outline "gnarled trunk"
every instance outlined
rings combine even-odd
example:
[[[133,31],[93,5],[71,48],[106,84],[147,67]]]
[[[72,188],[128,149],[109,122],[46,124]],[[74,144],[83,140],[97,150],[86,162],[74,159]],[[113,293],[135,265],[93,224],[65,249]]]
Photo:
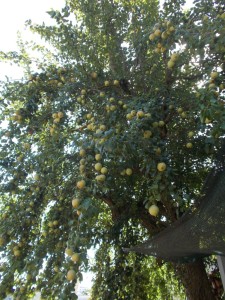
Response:
[[[212,290],[212,286],[207,276],[205,268],[202,260],[200,259],[197,261],[192,263],[182,264],[176,264],[175,267],[178,275],[186,290],[186,294],[188,298],[188,300],[216,300],[216,298]]]

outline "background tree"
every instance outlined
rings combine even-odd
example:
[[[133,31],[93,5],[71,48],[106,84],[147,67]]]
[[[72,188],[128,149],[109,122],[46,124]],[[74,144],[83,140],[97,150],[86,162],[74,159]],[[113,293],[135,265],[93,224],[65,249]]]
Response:
[[[28,44],[22,45],[20,53],[1,53],[2,59],[8,59],[24,66],[25,74],[21,80],[2,83],[1,120],[7,124],[1,133],[1,220],[0,224],[1,268],[1,297],[12,291],[16,298],[27,299],[39,289],[44,299],[75,299],[74,286],[77,279],[81,279],[81,271],[88,269],[87,249],[98,245],[99,249],[96,255],[96,280],[93,290],[93,299],[141,299],[142,295],[147,299],[168,298],[177,294],[178,284],[174,278],[168,288],[168,274],[173,270],[184,286],[189,299],[215,299],[202,260],[188,264],[165,264],[156,271],[156,264],[152,259],[132,254],[124,254],[121,248],[131,246],[162,230],[181,216],[187,208],[194,206],[206,176],[212,167],[212,160],[221,143],[225,131],[224,96],[224,10],[222,1],[195,1],[193,9],[184,13],[182,6],[185,1],[165,1],[163,9],[159,10],[157,1],[80,1],[70,0],[61,12],[52,10],[49,14],[56,20],[57,26],[34,25],[28,20],[28,26],[54,47],[54,51],[32,45],[33,49],[38,49],[41,56],[36,62],[28,52]],[[149,287],[153,288],[157,282],[161,288],[150,295]],[[137,281],[139,275],[143,280]]]

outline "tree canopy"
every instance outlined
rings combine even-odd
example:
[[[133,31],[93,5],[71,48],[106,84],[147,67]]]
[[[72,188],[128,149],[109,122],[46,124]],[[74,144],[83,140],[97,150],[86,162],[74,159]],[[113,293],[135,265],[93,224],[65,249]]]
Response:
[[[183,7],[185,0],[166,1],[160,10],[158,1],[94,0],[68,0],[62,11],[52,11],[48,12],[56,22],[56,26],[36,25],[27,20],[27,26],[42,37],[50,47],[46,47],[20,42],[20,52],[0,53],[1,59],[11,61],[24,67],[24,77],[16,81],[7,80],[1,83],[1,157],[0,248],[1,270],[0,296],[2,300],[7,293],[13,293],[16,299],[28,299],[36,291],[40,291],[44,299],[76,299],[74,288],[76,281],[82,278],[81,272],[89,268],[87,250],[96,246],[95,281],[92,294],[93,299],[170,299],[180,292],[180,298],[184,297],[183,289],[179,292],[179,283],[183,284],[190,299],[215,299],[210,291],[211,287],[204,286],[207,296],[203,294],[196,298],[197,288],[192,284],[184,266],[180,268],[174,265],[163,263],[141,255],[124,253],[122,248],[132,246],[165,228],[180,217],[190,207],[194,208],[206,176],[213,166],[212,161],[221,144],[225,130],[224,88],[225,14],[222,0],[195,0],[193,8],[185,11]],[[32,51],[38,51],[39,57],[32,59]],[[168,279],[176,273],[177,278]]]

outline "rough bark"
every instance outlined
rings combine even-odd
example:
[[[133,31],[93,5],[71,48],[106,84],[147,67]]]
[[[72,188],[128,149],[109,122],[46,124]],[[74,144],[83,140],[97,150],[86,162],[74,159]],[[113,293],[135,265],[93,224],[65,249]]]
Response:
[[[212,290],[212,286],[207,276],[205,268],[202,260],[200,259],[197,261],[192,263],[182,264],[176,264],[175,267],[178,275],[185,288],[187,297],[188,300],[216,300],[216,298]]]

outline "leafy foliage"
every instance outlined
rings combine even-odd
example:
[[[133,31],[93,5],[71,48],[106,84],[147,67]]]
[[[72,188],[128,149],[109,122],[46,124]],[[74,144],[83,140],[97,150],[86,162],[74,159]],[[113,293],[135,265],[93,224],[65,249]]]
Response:
[[[12,293],[20,299],[28,299],[36,290],[40,290],[44,299],[76,299],[74,284],[88,267],[87,250],[98,245],[99,249],[96,255],[96,280],[93,290],[93,299],[105,299],[116,290],[115,299],[141,299],[142,292],[146,299],[168,299],[177,293],[178,285],[175,279],[168,282],[169,265],[156,270],[156,263],[151,259],[123,253],[121,248],[132,245],[163,229],[182,215],[187,208],[194,205],[208,170],[212,168],[211,160],[219,147],[225,131],[224,86],[224,13],[222,1],[195,1],[194,8],[183,12],[183,1],[166,1],[160,12],[156,1],[80,1],[70,0],[62,11],[49,11],[50,16],[56,21],[56,26],[34,25],[30,20],[26,23],[56,50],[52,52],[40,47],[35,47],[42,55],[40,61],[34,63],[23,46],[20,53],[1,54],[2,59],[9,59],[24,66],[25,74],[21,80],[2,83],[1,100],[1,122],[5,125],[1,132],[1,216],[0,225],[1,275],[0,294],[2,299],[8,293]],[[151,216],[147,210],[154,204],[159,207],[159,216]],[[70,269],[75,271],[73,281],[67,273]]]

